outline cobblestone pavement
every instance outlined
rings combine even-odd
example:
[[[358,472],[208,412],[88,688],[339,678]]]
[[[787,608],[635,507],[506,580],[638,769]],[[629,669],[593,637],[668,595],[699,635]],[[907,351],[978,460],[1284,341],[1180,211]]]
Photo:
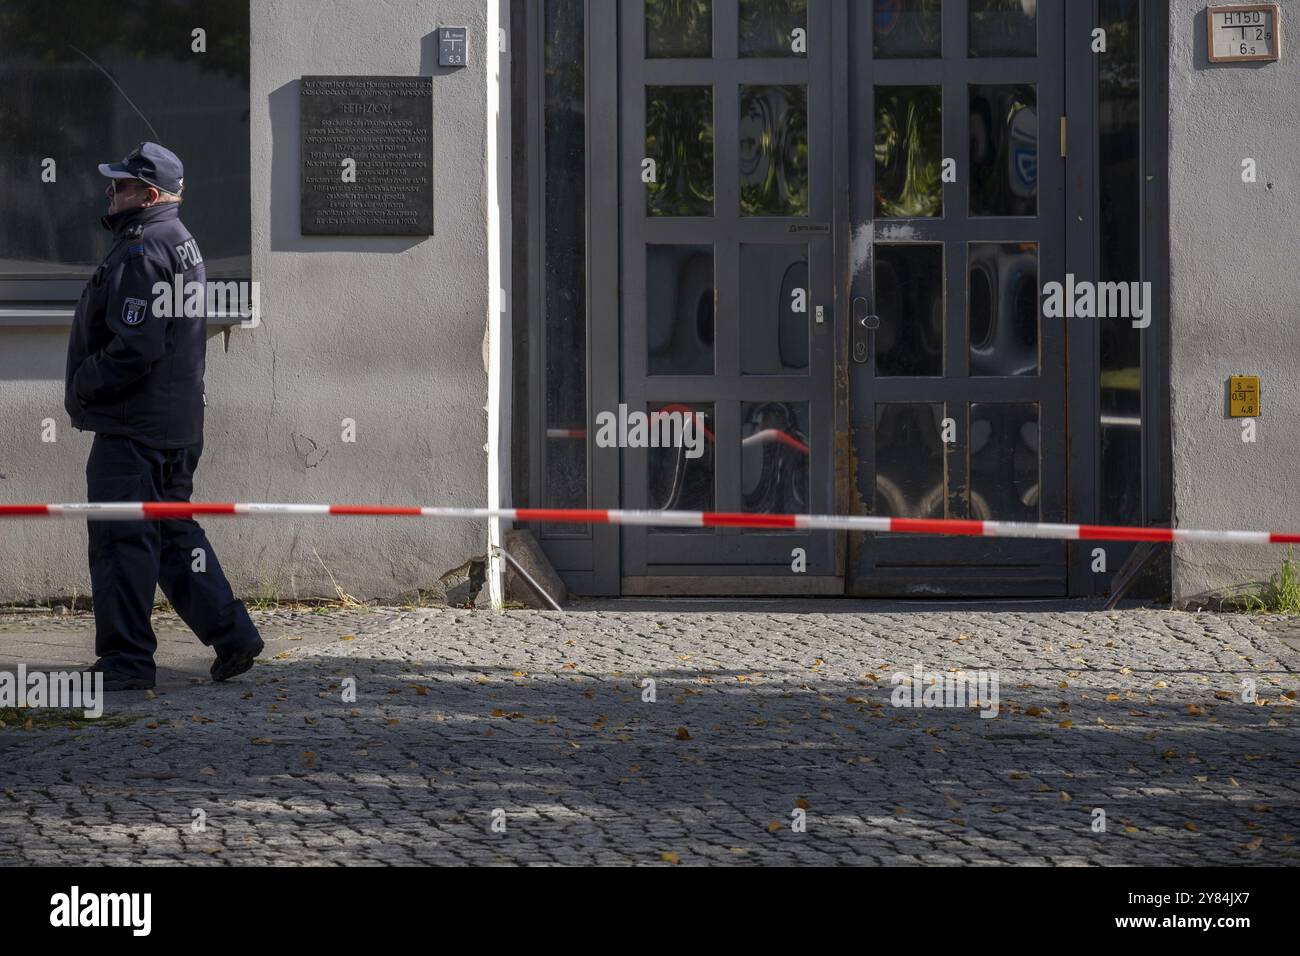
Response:
[[[161,681],[157,694],[110,694],[105,719],[75,727],[0,729],[0,863],[352,864],[391,863],[1231,864],[1296,865],[1300,860],[1300,738],[1294,696],[1300,654],[1284,620],[1190,613],[1052,611],[827,613],[825,603],[803,613],[772,613],[779,603],[726,612],[700,603],[560,614],[441,609],[255,613],[268,643],[267,659],[234,683],[207,683],[208,654],[171,615],[159,615]],[[87,615],[0,615],[0,666],[53,666],[91,660],[92,625]],[[974,708],[910,709],[892,707],[893,673],[994,670],[1000,679],[1000,714],[987,720]],[[1255,702],[1242,702],[1243,680],[1258,686]],[[356,679],[356,702],[342,700],[347,677]]]

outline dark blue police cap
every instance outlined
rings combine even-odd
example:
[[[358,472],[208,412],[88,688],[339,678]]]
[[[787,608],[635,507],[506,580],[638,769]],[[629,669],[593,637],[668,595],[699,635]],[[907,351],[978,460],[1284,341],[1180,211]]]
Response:
[[[175,154],[161,145],[151,142],[142,142],[120,162],[98,165],[99,172],[106,177],[118,179],[135,178],[168,193],[180,193],[183,186],[183,165]]]

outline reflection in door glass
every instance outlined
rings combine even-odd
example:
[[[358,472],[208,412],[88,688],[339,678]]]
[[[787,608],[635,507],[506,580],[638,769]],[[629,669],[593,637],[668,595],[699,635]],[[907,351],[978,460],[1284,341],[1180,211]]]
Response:
[[[580,0],[548,0],[545,6],[545,83],[544,87],[545,189],[543,198],[545,271],[543,289],[545,361],[545,416],[547,440],[544,453],[544,506],[552,508],[584,508],[588,501],[587,383],[586,208],[586,147],[584,18],[586,5]],[[544,538],[566,535],[590,536],[589,526],[549,524],[540,528]]]
[[[876,409],[875,448],[876,470],[874,514],[878,516],[927,519],[944,517],[945,487],[942,433],[945,406],[941,403],[929,404],[880,404]]]
[[[650,428],[662,437],[675,430],[678,437],[676,445],[664,440],[647,451],[647,501],[649,510],[674,511],[709,511],[715,508],[715,475],[714,408],[711,403],[651,403],[648,407]],[[703,437],[697,431],[683,441],[686,419],[696,414],[702,415]],[[708,532],[712,529],[662,528],[650,529],[650,533]]]
[[[941,56],[942,0],[874,0],[873,49],[875,58],[936,58]]]
[[[942,244],[922,243],[876,244],[874,250],[875,311],[881,324],[875,334],[877,374],[881,376],[939,376],[943,374],[944,312],[944,250]]]
[[[969,90],[970,118],[971,216],[1033,216],[1037,214],[1038,182],[1038,139],[1037,88],[1033,83],[1012,85],[972,85]]]
[[[646,54],[647,58],[707,58],[712,56],[712,0],[645,0]]]
[[[1019,56],[1032,57],[1037,55],[1037,12],[1038,0],[969,0],[969,55],[973,57],[998,57]]]
[[[650,375],[712,375],[714,370],[714,323],[715,289],[713,247],[705,245],[648,245],[647,250],[646,307],[647,368]]]
[[[739,53],[743,57],[807,56],[807,0],[740,0],[739,16],[740,20]]]
[[[878,86],[875,90],[875,124],[876,216],[882,218],[938,217],[943,215],[942,152],[942,89],[938,86]]]
[[[740,332],[742,373],[749,375],[804,375],[808,374],[811,301],[809,282],[808,249],[806,245],[741,244],[740,251]]]
[[[654,181],[647,184],[647,211],[650,216],[708,216],[713,214],[714,188],[714,133],[712,88],[708,86],[651,86],[646,89],[646,157],[655,162]]]
[[[1137,282],[1143,279],[1142,242],[1141,55],[1140,0],[1101,0],[1099,25],[1107,31],[1108,52],[1099,62],[1099,177],[1100,279],[1104,282]],[[1100,322],[1100,444],[1099,521],[1121,525],[1155,523],[1159,515],[1144,516],[1142,447],[1144,424],[1142,394],[1142,339],[1147,333],[1128,322]]]
[[[977,520],[1040,521],[1040,472],[1039,409],[1037,403],[982,403],[970,405],[969,451],[970,455],[970,519]]]
[[[810,514],[809,481],[811,454],[808,421],[808,402],[742,403],[742,446],[741,451],[743,512],[758,514]]]
[[[970,243],[968,264],[969,294],[970,375],[975,376],[1028,376],[1037,374],[1039,365],[1039,322],[1038,243]]]
[[[808,212],[808,147],[806,86],[742,86],[740,92],[740,145],[741,213],[746,216],[806,216]]]

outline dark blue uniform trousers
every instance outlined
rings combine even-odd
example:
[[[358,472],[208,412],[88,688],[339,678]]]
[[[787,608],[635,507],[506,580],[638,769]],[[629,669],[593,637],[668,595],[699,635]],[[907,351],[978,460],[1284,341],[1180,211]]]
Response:
[[[139,677],[154,678],[157,641],[150,622],[156,584],[178,613],[204,644],[223,657],[259,639],[244,604],[236,599],[202,528],[193,520],[139,521],[92,521],[88,522],[90,568],[99,666]],[[86,468],[89,502],[190,501],[193,474],[202,451],[202,442],[180,449],[154,449],[125,436],[96,434]]]

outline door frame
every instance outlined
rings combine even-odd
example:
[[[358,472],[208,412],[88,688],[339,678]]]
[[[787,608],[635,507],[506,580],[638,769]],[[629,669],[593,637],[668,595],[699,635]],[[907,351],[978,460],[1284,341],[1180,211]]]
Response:
[[[620,390],[620,367],[597,357],[621,355],[621,221],[619,36],[620,3],[607,0],[587,0],[588,315],[616,319],[589,322],[589,408],[617,408]],[[1171,519],[1168,339],[1168,13],[1163,4],[1142,0],[1142,65],[1143,275],[1153,283],[1157,319],[1144,343],[1143,405],[1147,423],[1143,439],[1146,521],[1156,525]],[[1098,276],[1098,69],[1090,48],[1091,30],[1099,20],[1096,1],[1066,3],[1066,111],[1068,118],[1066,271],[1094,281]],[[1076,321],[1067,328],[1068,375],[1087,378],[1090,400],[1068,407],[1067,495],[1070,522],[1093,522],[1098,514],[1099,439],[1098,337],[1095,326]],[[849,155],[850,71],[838,67],[849,62],[848,3],[866,0],[832,0],[832,156]],[[641,593],[640,582],[622,579],[621,528],[601,525],[593,530],[590,570],[580,577],[582,594],[609,595]],[[591,505],[596,508],[621,508],[621,455],[592,445],[589,452]],[[848,277],[849,171],[844,161],[832,163],[835,275]],[[1104,593],[1109,578],[1091,573],[1091,547],[1069,543],[1068,594],[1084,597]],[[837,372],[835,380],[835,440],[848,433],[848,378]],[[851,500],[851,470],[836,462],[835,509],[845,514]],[[840,563],[841,578],[802,583],[801,594],[842,593],[844,565]],[[711,593],[752,593],[748,578],[720,579]],[[848,336],[845,322],[836,329],[836,370],[847,368]],[[836,278],[833,315],[848,315],[845,284]],[[664,579],[663,593],[688,593],[686,580]],[[847,555],[847,534],[834,532],[836,555]],[[776,579],[757,579],[751,588],[769,594]]]

